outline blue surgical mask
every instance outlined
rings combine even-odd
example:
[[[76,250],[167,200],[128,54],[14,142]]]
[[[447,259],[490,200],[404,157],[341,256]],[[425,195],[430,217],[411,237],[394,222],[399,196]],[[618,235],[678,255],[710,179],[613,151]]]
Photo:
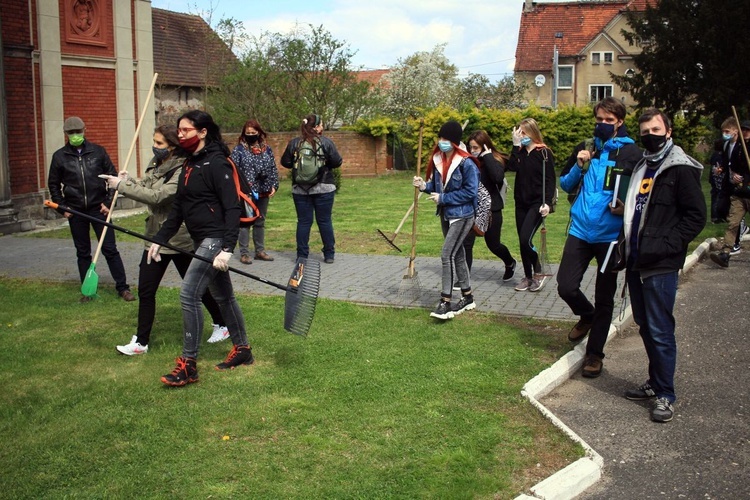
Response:
[[[728,141],[732,139],[732,134],[722,134],[722,137],[724,141]]]
[[[525,147],[531,144],[532,143],[532,139],[530,137],[526,136],[525,136],[520,140],[521,145]]]
[[[450,141],[444,140],[439,140],[438,142],[438,146],[440,150],[444,153],[450,152],[453,148],[453,146]]]
[[[602,122],[598,122],[600,123],[596,123],[594,131],[594,136],[600,139],[605,142],[614,136],[615,130],[614,124],[610,124]]]

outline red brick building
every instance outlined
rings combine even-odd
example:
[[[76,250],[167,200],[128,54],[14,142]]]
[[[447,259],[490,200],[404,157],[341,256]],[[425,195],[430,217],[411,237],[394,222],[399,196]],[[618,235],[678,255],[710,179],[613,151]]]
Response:
[[[151,27],[151,2],[147,0],[0,0],[0,43],[2,50],[0,61],[0,93],[3,105],[0,111],[0,234],[28,229],[29,219],[42,218],[48,169],[52,154],[64,144],[63,121],[67,116],[78,115],[85,121],[87,139],[104,146],[117,166],[122,170],[154,73]],[[139,166],[149,158],[154,120],[153,101],[141,127],[139,141],[127,170],[140,172]]]

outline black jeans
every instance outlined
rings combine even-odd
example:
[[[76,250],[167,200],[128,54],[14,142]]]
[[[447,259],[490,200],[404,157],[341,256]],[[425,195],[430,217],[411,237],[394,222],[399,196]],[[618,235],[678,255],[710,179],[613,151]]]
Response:
[[[173,262],[180,276],[184,278],[192,259],[189,255],[181,254],[160,254],[161,258],[159,262],[152,260],[151,264],[147,264],[147,251],[144,251],[140,264],[138,286],[139,304],[137,334],[137,342],[143,345],[148,345],[154,321],[156,308],[156,293],[170,262]],[[208,289],[207,289],[202,298],[202,302],[211,315],[213,324],[225,325],[220,309],[218,305]]]
[[[566,241],[557,275],[558,289],[558,294],[569,306],[574,314],[580,316],[581,320],[592,324],[586,348],[586,353],[604,357],[603,349],[607,339],[614,309],[614,297],[617,287],[617,273],[608,272],[600,273],[600,267],[606,256],[610,243],[589,243],[569,234]],[[597,271],[596,275],[594,304],[593,306],[580,288],[583,276],[593,258],[597,260]]]
[[[508,248],[501,241],[501,233],[503,221],[502,210],[492,212],[491,224],[485,233],[484,240],[487,247],[492,253],[503,261],[506,267],[512,266],[514,260]],[[473,248],[477,234],[471,229],[464,241],[464,247],[467,265],[470,271],[473,263]]]
[[[99,240],[104,226],[90,221],[85,218],[74,215],[68,219],[71,233],[76,251],[77,261],[81,282],[85,279],[86,274],[92,263],[90,230],[92,226],[96,235]],[[114,229],[108,228],[102,246],[101,253],[106,259],[110,273],[115,282],[116,289],[118,293],[129,290],[123,263],[116,245]],[[100,212],[100,207],[87,210],[83,208],[72,207],[102,221],[106,221],[106,216]]]

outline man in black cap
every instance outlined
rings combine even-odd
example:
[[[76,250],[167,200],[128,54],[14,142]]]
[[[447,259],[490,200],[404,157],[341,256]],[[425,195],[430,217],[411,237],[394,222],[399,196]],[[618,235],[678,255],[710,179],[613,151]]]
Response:
[[[65,120],[63,127],[68,143],[53,154],[48,177],[48,187],[52,201],[59,205],[58,212],[68,219],[71,233],[75,245],[80,276],[82,283],[92,262],[90,232],[91,225],[99,239],[104,226],[90,223],[88,219],[77,217],[64,209],[68,207],[105,221],[112,199],[105,181],[98,177],[101,174],[117,176],[117,172],[104,147],[85,140],[85,125],[82,119],[76,116],[71,116]],[[106,259],[118,293],[126,301],[134,301],[135,297],[130,290],[126,277],[124,266],[116,245],[114,230],[107,230],[102,247],[102,253]],[[88,302],[91,297],[83,296],[80,302]]]
[[[710,254],[711,260],[725,268],[729,266],[730,255],[737,255],[740,251],[739,243],[742,235],[745,231],[743,222],[745,216],[750,210],[750,171],[744,147],[750,139],[750,121],[743,121],[738,131],[736,119],[729,117],[722,124],[722,134],[726,144],[724,150],[723,165],[728,171],[728,179],[732,189],[731,194],[727,228],[725,234],[722,250]]]

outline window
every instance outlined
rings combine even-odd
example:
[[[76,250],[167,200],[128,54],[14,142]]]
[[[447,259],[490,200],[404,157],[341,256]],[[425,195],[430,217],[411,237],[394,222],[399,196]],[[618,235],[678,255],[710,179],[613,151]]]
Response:
[[[635,70],[631,69],[633,68],[628,68],[624,73],[626,77],[631,77],[635,75]]]
[[[570,65],[559,65],[557,73],[557,89],[568,89],[572,88],[573,84],[573,76],[574,66]]]
[[[599,101],[605,98],[613,95],[613,85],[589,85],[589,94],[590,102],[594,103]]]
[[[602,63],[609,65],[613,64],[613,56],[614,56],[613,52],[592,52],[591,57],[592,65],[598,65]]]

